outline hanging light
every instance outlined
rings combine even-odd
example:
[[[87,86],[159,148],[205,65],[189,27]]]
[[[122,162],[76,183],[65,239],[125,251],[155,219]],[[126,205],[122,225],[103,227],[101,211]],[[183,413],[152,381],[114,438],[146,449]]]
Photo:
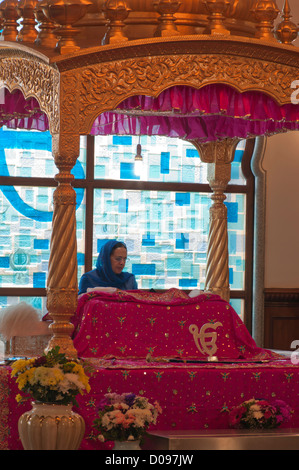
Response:
[[[141,154],[142,149],[140,141],[140,135],[139,137],[139,142],[137,145],[135,159],[135,173],[137,176],[141,176],[142,169],[143,165],[143,158]]]

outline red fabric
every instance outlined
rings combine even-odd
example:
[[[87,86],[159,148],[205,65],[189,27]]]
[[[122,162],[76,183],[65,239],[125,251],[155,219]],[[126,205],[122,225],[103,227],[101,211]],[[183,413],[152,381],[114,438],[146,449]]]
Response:
[[[80,357],[102,357],[111,355],[117,358],[145,358],[149,353],[154,357],[180,358],[185,360],[190,359],[205,359],[210,353],[211,337],[217,335],[215,343],[218,348],[214,355],[221,359],[256,358],[268,358],[273,357],[273,353],[263,350],[256,345],[242,321],[230,305],[219,297],[215,295],[204,294],[191,298],[181,290],[171,289],[162,294],[145,291],[117,291],[113,294],[100,292],[94,292],[85,294],[79,299],[77,312],[73,320],[75,326],[74,345]],[[201,342],[198,336],[203,325],[207,336]]]
[[[97,440],[91,423],[96,417],[99,402],[107,391],[118,393],[133,392],[145,396],[152,402],[158,400],[163,411],[159,417],[156,426],[152,426],[149,430],[183,430],[228,429],[228,412],[235,406],[253,397],[267,400],[280,399],[285,401],[291,408],[293,412],[291,421],[284,424],[283,428],[299,429],[299,403],[298,399],[299,377],[299,366],[291,364],[290,360],[245,364],[227,364],[213,363],[197,365],[181,364],[159,364],[125,360],[113,361],[96,359],[92,361],[94,371],[90,379],[91,391],[88,395],[78,397],[79,408],[73,408],[82,415],[85,421],[86,431],[80,449],[87,450],[111,448],[113,444],[109,442],[102,444]],[[6,384],[3,388],[0,413],[0,440],[3,444],[2,448],[23,449],[18,437],[17,424],[20,415],[32,407],[28,401],[22,405],[16,403],[15,396],[18,392],[15,381],[9,377],[10,371],[7,367],[2,369]]]
[[[139,291],[130,292],[118,291],[113,294],[95,292],[82,295],[79,300],[77,313],[73,320],[76,327],[74,342],[80,356],[86,356],[90,366],[90,393],[77,398],[79,407],[74,409],[85,419],[86,431],[81,446],[81,450],[110,449],[114,444],[110,442],[102,444],[96,438],[92,424],[97,415],[98,406],[106,392],[120,393],[131,392],[147,397],[151,402],[158,401],[163,411],[156,425],[149,430],[181,430],[228,429],[228,412],[243,401],[253,398],[262,398],[269,401],[275,398],[285,401],[293,411],[291,422],[285,423],[283,427],[299,428],[299,403],[298,398],[299,376],[299,366],[276,354],[257,347],[241,320],[228,303],[213,295],[204,294],[190,299],[183,291],[172,289],[162,294]],[[17,404],[15,397],[18,392],[17,387],[8,367],[1,367],[0,371],[1,377],[0,442],[4,442],[1,448],[22,449],[17,430],[17,423],[21,414],[30,409],[31,403]],[[210,326],[221,323],[213,333],[217,330],[218,362],[199,362],[207,358],[199,352],[189,331],[190,322],[199,325],[206,324]],[[172,356],[189,359],[193,354],[197,358],[192,362],[168,362]],[[144,358],[148,350],[148,344],[153,350],[150,362]],[[178,354],[178,348],[184,349],[184,353]],[[134,352],[143,358],[132,357]],[[119,347],[125,347],[120,354]]]
[[[142,112],[147,115],[174,115],[186,117],[219,114],[236,118],[244,118],[250,120],[259,120],[292,121],[298,119],[298,106],[290,104],[279,106],[269,95],[256,91],[250,91],[241,93],[228,85],[218,84],[210,84],[198,89],[186,86],[174,86],[163,91],[158,97],[154,97],[142,95],[133,96],[120,103],[117,108],[118,112],[124,111],[133,115]]]

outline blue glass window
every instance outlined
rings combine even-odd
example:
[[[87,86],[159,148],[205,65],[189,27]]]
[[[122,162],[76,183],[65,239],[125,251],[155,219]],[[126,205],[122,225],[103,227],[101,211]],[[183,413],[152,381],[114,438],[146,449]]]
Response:
[[[129,252],[129,259],[126,268],[135,274],[140,288],[166,289],[172,287],[185,289],[204,288],[209,225],[210,193],[201,191],[183,191],[179,189],[163,190],[162,186],[155,188],[156,183],[182,183],[207,185],[207,165],[201,162],[198,152],[193,145],[183,140],[152,136],[95,136],[93,196],[93,230],[91,238],[86,242],[86,222],[85,180],[87,160],[86,138],[82,137],[80,155],[72,172],[75,176],[74,187],[77,194],[77,244],[78,280],[86,269],[92,269],[102,245],[108,238],[117,238],[126,242]],[[45,288],[47,278],[53,210],[54,176],[57,172],[51,152],[52,145],[50,132],[17,131],[1,128],[0,133],[0,176],[31,178],[32,185],[4,185],[0,187],[0,288],[10,287]],[[231,290],[244,291],[246,221],[246,192],[232,193],[228,191],[226,202],[228,217],[229,267]],[[246,181],[242,173],[241,164],[244,151],[244,141],[236,149],[232,170],[231,183],[245,187]],[[93,265],[86,266],[85,246],[92,251]],[[38,177],[46,178],[49,186],[36,186],[33,180]],[[137,145],[140,141],[142,161],[135,160]],[[101,187],[103,180],[111,180],[111,188]],[[11,303],[8,297],[2,296],[3,305]],[[242,302],[234,298],[234,304],[241,308]],[[142,188],[142,182],[147,182],[147,189]],[[119,189],[123,181],[125,189]],[[114,180],[118,185],[114,187]]]

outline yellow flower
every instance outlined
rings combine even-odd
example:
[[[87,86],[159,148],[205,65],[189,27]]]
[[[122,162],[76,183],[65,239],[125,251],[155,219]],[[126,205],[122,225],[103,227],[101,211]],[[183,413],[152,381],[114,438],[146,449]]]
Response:
[[[11,377],[12,377],[22,372],[28,368],[34,363],[35,359],[31,359],[25,360],[26,359],[21,359],[16,361],[12,364],[12,368]]]
[[[73,366],[72,373],[77,374],[80,381],[81,381],[85,388],[88,393],[89,393],[90,389],[91,389],[89,383],[89,379],[86,375],[84,369],[81,365],[74,362],[70,362],[71,365]],[[82,393],[84,392],[80,391],[81,394],[84,394]]]
[[[19,394],[17,394],[15,398],[18,403],[20,403],[23,399],[23,397]]]
[[[30,369],[27,372],[27,379],[28,381],[32,386],[35,382],[35,373],[36,369],[35,367]]]
[[[25,387],[27,383],[27,378],[25,373],[20,375],[19,376],[16,381],[18,385],[19,390],[23,390]]]

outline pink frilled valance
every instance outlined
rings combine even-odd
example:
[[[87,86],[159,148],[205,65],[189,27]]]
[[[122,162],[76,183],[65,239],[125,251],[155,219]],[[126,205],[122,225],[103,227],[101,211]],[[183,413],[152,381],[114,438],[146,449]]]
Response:
[[[228,137],[248,138],[263,135],[269,135],[299,128],[299,106],[291,104],[280,106],[272,99],[263,93],[254,91],[241,93],[226,85],[214,84],[199,89],[183,86],[175,86],[164,91],[156,98],[145,96],[134,96],[122,102],[115,111],[101,114],[94,122],[91,133],[96,135],[113,134],[162,135],[207,141],[219,140]]]
[[[162,135],[192,139],[196,138],[204,142],[218,140],[229,137],[247,138],[262,135],[271,135],[276,133],[299,129],[299,106],[291,104],[280,106],[268,95],[255,91],[241,93],[229,86],[220,84],[212,84],[199,89],[183,86],[175,86],[164,91],[156,98],[142,95],[138,96],[133,96],[123,101],[115,110],[103,113],[97,117],[92,126],[91,134],[96,135],[116,134],[121,135]],[[5,89],[5,99],[0,100],[0,125],[6,125],[11,128],[34,129],[44,131],[49,129],[47,116],[41,112],[37,100],[33,98],[26,100],[20,91],[10,93]]]
[[[6,89],[0,89],[0,127],[5,125],[9,128],[15,129],[17,128],[44,131],[49,129],[48,118],[40,109],[38,101],[32,97],[26,100],[21,91],[17,90],[11,93]]]

